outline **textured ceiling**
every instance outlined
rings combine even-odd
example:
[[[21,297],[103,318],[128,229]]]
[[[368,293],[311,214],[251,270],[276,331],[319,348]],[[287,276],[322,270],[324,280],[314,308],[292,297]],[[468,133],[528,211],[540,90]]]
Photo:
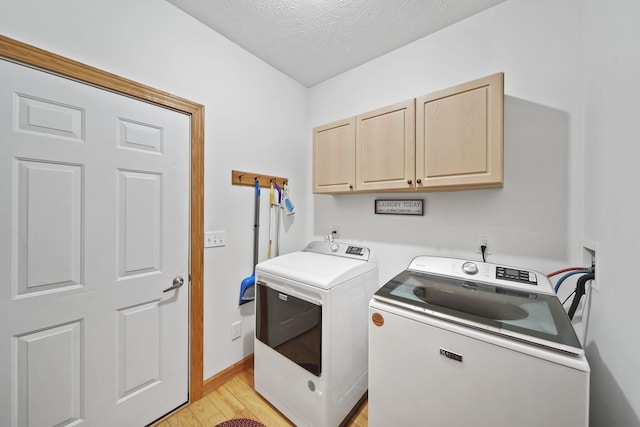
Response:
[[[411,42],[500,3],[506,0],[166,0],[253,54],[307,87],[312,86]]]

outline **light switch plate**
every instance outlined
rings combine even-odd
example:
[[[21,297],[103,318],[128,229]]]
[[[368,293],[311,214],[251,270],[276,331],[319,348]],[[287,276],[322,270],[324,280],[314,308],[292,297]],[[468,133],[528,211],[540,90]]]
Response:
[[[204,246],[205,248],[225,246],[226,244],[226,231],[213,231],[211,232],[205,232],[205,239]]]

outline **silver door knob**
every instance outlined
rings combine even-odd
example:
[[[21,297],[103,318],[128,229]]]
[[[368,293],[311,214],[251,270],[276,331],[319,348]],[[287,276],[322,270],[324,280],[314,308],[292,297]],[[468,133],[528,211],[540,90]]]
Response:
[[[184,285],[184,280],[182,277],[178,276],[174,278],[172,286],[169,287],[163,290],[163,292],[168,292],[175,289],[179,288]]]

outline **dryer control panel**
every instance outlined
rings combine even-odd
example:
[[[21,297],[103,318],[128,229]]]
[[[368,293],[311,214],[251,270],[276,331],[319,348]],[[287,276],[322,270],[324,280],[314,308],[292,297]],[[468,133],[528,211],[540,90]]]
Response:
[[[303,250],[303,252],[312,252],[343,257],[365,261],[369,261],[370,251],[368,248],[336,241],[315,241],[308,244]]]

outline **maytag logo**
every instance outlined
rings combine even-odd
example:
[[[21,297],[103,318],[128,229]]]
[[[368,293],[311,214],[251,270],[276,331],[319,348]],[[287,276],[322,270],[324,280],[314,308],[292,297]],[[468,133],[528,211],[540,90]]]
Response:
[[[450,359],[460,362],[462,362],[463,358],[463,356],[447,350],[442,348],[439,349],[441,355],[442,355]]]

